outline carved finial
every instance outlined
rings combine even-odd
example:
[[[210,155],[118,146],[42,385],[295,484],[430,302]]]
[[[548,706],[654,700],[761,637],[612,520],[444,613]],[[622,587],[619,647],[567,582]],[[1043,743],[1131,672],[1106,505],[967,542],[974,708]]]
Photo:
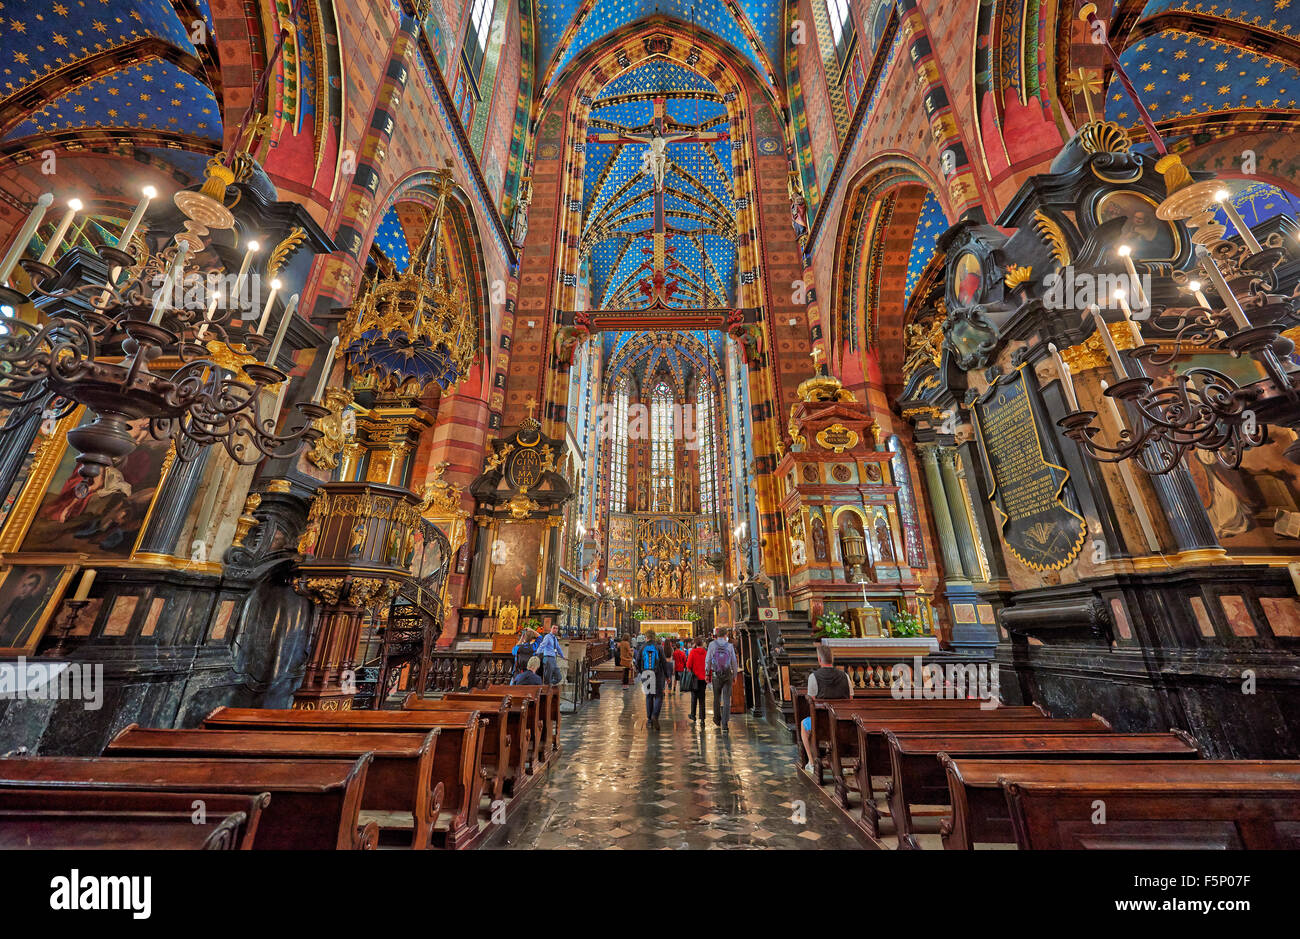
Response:
[[[530,394],[529,398],[526,400],[525,404],[528,411],[528,416],[530,421],[535,420],[535,412],[538,406],[538,403],[534,396]]]

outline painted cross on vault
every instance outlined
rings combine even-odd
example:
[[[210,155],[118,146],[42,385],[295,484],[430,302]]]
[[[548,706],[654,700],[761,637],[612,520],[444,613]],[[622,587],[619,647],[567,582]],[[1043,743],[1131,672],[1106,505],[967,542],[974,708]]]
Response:
[[[640,144],[649,148],[643,155],[643,169],[653,178],[654,228],[644,236],[653,238],[653,246],[650,250],[643,249],[643,254],[650,255],[651,283],[642,282],[639,289],[653,302],[667,303],[678,288],[678,281],[667,279],[668,255],[672,253],[665,245],[670,228],[667,224],[664,201],[665,185],[669,161],[667,146],[671,143],[696,143],[707,144],[730,139],[728,131],[694,131],[689,133],[667,134],[666,97],[656,96],[653,100],[654,114],[651,134],[617,133],[587,133],[587,143]]]

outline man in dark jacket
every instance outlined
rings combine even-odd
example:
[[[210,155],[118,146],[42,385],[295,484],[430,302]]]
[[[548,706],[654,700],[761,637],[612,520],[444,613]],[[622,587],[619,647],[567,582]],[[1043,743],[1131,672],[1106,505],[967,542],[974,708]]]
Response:
[[[852,698],[852,686],[847,674],[843,671],[833,667],[833,649],[824,643],[818,643],[817,648],[819,667],[809,674],[807,686],[808,697],[822,700]],[[812,741],[812,716],[802,719],[800,731],[805,751],[809,758],[806,769],[810,774],[815,774],[818,755],[814,749]]]

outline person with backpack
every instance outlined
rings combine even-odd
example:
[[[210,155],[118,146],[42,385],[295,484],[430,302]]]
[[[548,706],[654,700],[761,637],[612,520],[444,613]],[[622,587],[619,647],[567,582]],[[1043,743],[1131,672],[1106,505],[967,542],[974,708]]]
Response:
[[[544,683],[538,673],[542,664],[539,656],[533,655],[528,660],[525,667],[516,672],[509,684],[514,685],[540,685]]]
[[[701,728],[706,713],[705,692],[707,685],[705,660],[706,656],[703,638],[697,637],[694,641],[694,647],[686,657],[683,678],[684,689],[691,693],[691,709],[690,718],[692,722],[696,721],[697,708]]]
[[[655,639],[654,632],[649,632],[637,656],[638,680],[646,697],[646,706],[647,728],[660,729],[659,719],[668,677],[667,668],[662,648]]]
[[[714,695],[713,722],[720,727],[723,735],[729,735],[730,700],[732,685],[738,669],[738,657],[734,648],[728,639],[726,629],[718,628],[715,632],[715,639],[709,644],[706,654],[706,671],[709,683],[713,686]]]
[[[833,648],[823,643],[817,643],[818,668],[809,673],[807,684],[808,697],[820,700],[853,698],[853,688],[846,672],[833,667]],[[812,717],[805,717],[801,722],[800,732],[805,752],[809,758],[805,768],[809,774],[816,776],[819,755],[814,749],[812,742]]]
[[[533,656],[536,643],[536,633],[530,629],[526,628],[521,631],[519,641],[511,650],[514,661],[514,671],[518,672],[528,668],[527,661]]]
[[[678,641],[673,643],[673,650],[672,655],[674,667],[674,671],[677,681],[676,691],[681,691],[686,690],[681,686],[684,682],[687,656],[686,652],[681,648],[682,643]]]

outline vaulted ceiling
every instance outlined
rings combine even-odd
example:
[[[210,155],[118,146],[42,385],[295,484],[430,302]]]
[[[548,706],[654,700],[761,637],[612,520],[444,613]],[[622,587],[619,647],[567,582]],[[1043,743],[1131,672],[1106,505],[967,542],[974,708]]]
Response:
[[[549,85],[574,58],[609,34],[630,23],[657,14],[673,18],[698,31],[703,40],[712,39],[732,48],[753,66],[760,77],[771,80],[779,67],[782,37],[781,4],[765,0],[538,0],[536,12],[538,31],[538,69]]]
[[[585,149],[582,247],[585,253],[593,309],[643,309],[656,304],[678,309],[727,307],[733,298],[736,257],[734,176],[729,139],[668,143],[668,165],[663,194],[664,253],[657,253],[655,177],[646,171],[650,145],[634,139],[652,135],[657,99],[663,99],[667,135],[721,136],[729,130],[725,106],[713,85],[695,72],[666,61],[653,61],[624,74],[607,85],[593,103],[588,124],[590,137]],[[664,285],[656,299],[656,274]]]

